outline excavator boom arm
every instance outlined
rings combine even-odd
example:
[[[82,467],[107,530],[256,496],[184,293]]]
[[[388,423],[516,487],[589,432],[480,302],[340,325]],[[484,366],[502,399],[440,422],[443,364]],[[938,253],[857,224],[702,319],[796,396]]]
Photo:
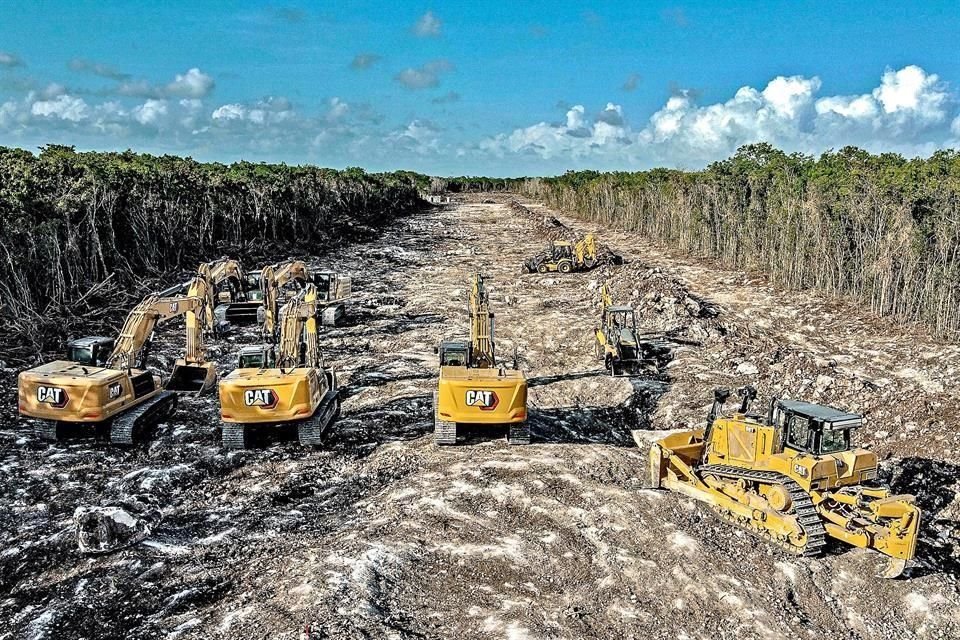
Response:
[[[489,368],[495,366],[494,322],[494,315],[490,309],[482,275],[478,273],[474,276],[470,297],[469,307],[471,319],[471,334],[472,358],[476,366],[480,368]]]

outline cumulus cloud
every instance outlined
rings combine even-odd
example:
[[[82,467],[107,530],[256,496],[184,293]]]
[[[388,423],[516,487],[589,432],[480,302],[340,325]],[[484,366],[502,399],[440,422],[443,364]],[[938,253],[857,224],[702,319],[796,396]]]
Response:
[[[166,101],[153,99],[148,99],[142,104],[136,107],[132,110],[133,118],[142,125],[149,126],[155,125],[167,115],[168,110]]]
[[[222,124],[233,122],[242,122],[257,126],[272,124],[277,124],[292,120],[295,114],[289,101],[285,98],[272,96],[251,104],[232,103],[221,105],[211,113],[211,119]]]
[[[69,61],[68,66],[71,70],[81,73],[87,73],[106,78],[119,81],[125,81],[129,79],[130,75],[119,71],[109,65],[88,60],[81,58],[75,58]]]
[[[10,52],[0,51],[0,67],[12,67],[23,66],[24,64],[21,58],[15,54]]]
[[[565,123],[540,123],[488,138],[479,145],[480,150],[498,155],[513,153],[546,159],[566,158],[592,159],[597,167],[637,167],[665,164],[677,166],[699,166],[729,156],[741,145],[764,140],[787,150],[815,153],[852,143],[872,150],[893,150],[908,153],[924,153],[948,142],[952,127],[954,136],[960,132],[960,117],[951,120],[950,111],[956,104],[944,82],[915,65],[883,72],[878,86],[866,94],[849,96],[819,96],[822,84],[818,77],[778,76],[761,89],[744,85],[727,101],[700,106],[692,91],[678,91],[638,129],[629,125],[620,106],[611,102],[591,119],[581,104],[568,109]]]
[[[439,18],[436,17],[433,12],[428,10],[416,22],[412,28],[414,34],[419,37],[435,37],[440,36],[442,24]]]
[[[366,70],[383,58],[379,55],[374,53],[361,53],[356,55],[350,63],[350,67],[355,70]]]
[[[86,102],[81,98],[64,94],[50,100],[42,100],[31,103],[30,113],[35,116],[72,122],[79,122],[87,118],[90,110]]]
[[[203,98],[209,95],[215,87],[214,79],[197,68],[192,68],[182,74],[176,74],[172,81],[164,85],[154,85],[144,80],[128,81],[122,82],[117,88],[117,94],[126,96],[158,99],[169,98]]]
[[[448,61],[444,59],[439,59],[427,63],[418,68],[409,68],[405,69],[398,74],[395,79],[406,88],[415,90],[429,88],[438,86],[442,75],[453,70],[454,66]]]

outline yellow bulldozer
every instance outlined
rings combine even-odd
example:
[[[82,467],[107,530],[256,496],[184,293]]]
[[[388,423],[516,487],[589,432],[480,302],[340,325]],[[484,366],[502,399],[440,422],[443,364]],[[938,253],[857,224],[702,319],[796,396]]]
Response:
[[[593,234],[589,233],[574,242],[566,240],[554,240],[543,253],[527,261],[524,266],[528,273],[539,273],[558,272],[566,274],[577,271],[586,271],[596,266],[600,261],[597,243]]]
[[[440,364],[438,388],[434,396],[435,423],[434,438],[437,445],[453,445],[457,443],[458,426],[507,427],[507,439],[510,444],[529,444],[530,434],[527,422],[527,381],[522,371],[504,368],[496,359],[494,337],[494,314],[490,308],[483,276],[478,273],[473,279],[469,302],[471,325],[470,340],[442,340],[438,349]]]
[[[876,454],[852,445],[852,432],[862,424],[861,416],[806,402],[773,398],[765,415],[751,413],[748,407],[757,394],[751,386],[741,390],[742,401],[739,410],[729,415],[721,415],[730,390],[717,389],[705,429],[673,433],[655,443],[649,453],[652,486],[676,491],[705,503],[726,520],[799,556],[818,556],[824,549],[828,536],[854,546],[874,549],[891,558],[883,577],[898,577],[915,554],[921,514],[910,495],[892,495],[889,489],[877,486],[878,462]]]
[[[315,285],[307,284],[305,288],[286,303],[280,311],[280,340],[276,349],[265,344],[258,355],[251,352],[241,352],[241,366],[223,378],[219,385],[223,446],[239,450],[248,447],[252,428],[273,428],[283,425],[296,424],[300,443],[306,445],[320,445],[325,431],[339,414],[339,393],[335,371],[324,367],[318,339],[318,318],[323,309]]]
[[[58,440],[70,426],[108,426],[111,443],[130,444],[145,435],[147,429],[170,415],[176,408],[179,393],[197,393],[211,388],[216,379],[216,368],[204,358],[203,333],[214,330],[213,293],[206,279],[198,275],[189,282],[147,297],[130,312],[116,341],[99,337],[82,338],[68,343],[67,360],[58,360],[21,372],[18,381],[19,410],[22,415],[39,420],[41,438]],[[159,377],[146,369],[145,361],[155,326],[177,316],[186,316],[186,354],[177,361],[165,386]]]

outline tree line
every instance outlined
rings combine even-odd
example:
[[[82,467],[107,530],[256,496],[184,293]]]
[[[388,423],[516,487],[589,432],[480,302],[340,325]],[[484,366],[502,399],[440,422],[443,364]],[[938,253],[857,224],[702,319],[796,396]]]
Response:
[[[638,232],[690,254],[716,259],[725,267],[765,272],[776,283],[791,289],[815,288],[852,297],[868,305],[875,313],[907,321],[923,321],[943,337],[955,337],[960,326],[960,155],[955,151],[938,151],[928,158],[907,159],[891,153],[875,155],[851,146],[819,156],[787,154],[764,143],[741,147],[733,157],[693,172],[661,169],[639,172],[569,172],[561,177],[525,180],[521,192],[591,220]]]
[[[428,177],[410,172],[371,174],[355,168],[340,171],[313,167],[238,162],[234,164],[204,163],[181,157],[125,153],[76,152],[72,147],[48,146],[36,154],[20,149],[0,148],[0,330],[40,348],[43,343],[43,327],[51,328],[49,317],[81,302],[90,309],[118,288],[135,288],[143,281],[176,270],[195,269],[197,263],[226,254],[248,260],[276,260],[293,254],[316,255],[323,247],[368,236],[395,218],[423,205],[417,193],[430,185]]]

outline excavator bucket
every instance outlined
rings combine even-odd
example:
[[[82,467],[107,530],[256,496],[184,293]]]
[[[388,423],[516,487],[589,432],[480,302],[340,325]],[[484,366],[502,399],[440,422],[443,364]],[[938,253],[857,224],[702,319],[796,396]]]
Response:
[[[216,382],[217,373],[213,363],[189,364],[181,359],[175,365],[166,386],[167,390],[182,393],[193,393],[198,394],[210,390]]]

